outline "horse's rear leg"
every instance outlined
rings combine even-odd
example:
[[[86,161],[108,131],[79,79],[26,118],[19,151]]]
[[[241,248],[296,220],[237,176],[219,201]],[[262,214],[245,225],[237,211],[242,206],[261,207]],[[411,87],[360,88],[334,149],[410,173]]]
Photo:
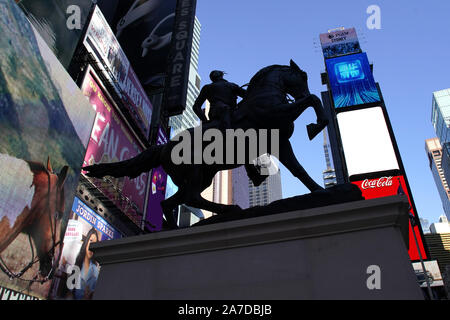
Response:
[[[280,157],[279,159],[282,164],[296,177],[312,192],[314,191],[325,190],[314,181],[300,164],[296,158],[289,140],[281,141],[280,148]]]
[[[180,187],[176,193],[172,196],[167,199],[163,200],[160,204],[164,214],[164,216],[169,227],[169,228],[174,229],[178,228],[178,226],[175,220],[174,215],[174,209],[179,205],[183,203],[184,197],[186,193],[186,192],[184,187]]]
[[[240,210],[243,210],[237,205],[227,205],[215,203],[207,200],[202,197],[200,193],[195,193],[197,194],[192,194],[186,202],[186,204],[190,206],[207,210],[213,212],[217,214],[224,214],[228,212]]]
[[[197,170],[195,175],[193,175],[194,181],[190,185],[186,199],[186,204],[193,207],[207,210],[213,212],[217,214],[223,214],[228,212],[242,209],[239,206],[235,205],[226,205],[212,202],[205,199],[200,195],[210,184],[214,176],[215,175],[210,175],[206,172],[201,170]],[[200,180],[204,183],[199,183]]]

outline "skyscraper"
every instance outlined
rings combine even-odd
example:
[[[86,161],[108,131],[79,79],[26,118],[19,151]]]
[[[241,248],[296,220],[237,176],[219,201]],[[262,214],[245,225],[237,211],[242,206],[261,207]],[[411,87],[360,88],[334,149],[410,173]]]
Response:
[[[450,88],[448,89],[441,90],[433,93],[432,104],[432,123],[435,130],[438,138],[442,147],[442,167],[443,173],[447,181],[450,181]]]
[[[432,139],[427,139],[425,146],[429,160],[429,165],[431,170],[443,205],[444,211],[447,217],[450,217],[450,191],[447,179],[444,175],[444,172],[442,166],[443,149],[438,138],[434,138]]]
[[[200,38],[201,24],[197,17],[195,17],[194,29],[192,47],[190,66],[188,87],[186,107],[184,111],[181,115],[175,116],[170,118],[169,123],[170,126],[173,130],[173,135],[175,135],[182,131],[196,126],[200,123],[192,108],[201,88],[201,79],[198,73],[198,64],[200,44]]]
[[[248,179],[249,195],[249,207],[258,206],[264,206],[274,201],[282,199],[281,175],[280,170],[272,157],[265,155],[267,156],[261,156],[260,158],[265,165],[265,166],[274,168],[275,170],[274,174],[269,175],[265,181],[259,186],[255,187],[250,179]]]
[[[328,145],[326,130],[323,130],[324,142],[324,144],[323,144],[326,163],[327,168],[323,172],[324,187],[327,188],[331,187],[337,184],[336,175],[335,170],[332,168],[331,163],[329,152],[329,143]]]

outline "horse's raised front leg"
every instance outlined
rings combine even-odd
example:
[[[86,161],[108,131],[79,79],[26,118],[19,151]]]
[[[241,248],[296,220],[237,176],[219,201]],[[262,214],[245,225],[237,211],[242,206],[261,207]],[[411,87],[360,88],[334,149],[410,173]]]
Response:
[[[277,111],[284,114],[289,115],[293,123],[308,107],[313,107],[316,114],[317,119],[317,123],[308,124],[307,128],[309,139],[311,140],[327,126],[329,122],[325,113],[323,107],[321,100],[315,95],[312,94],[304,98],[300,99],[293,103],[284,104],[277,107]]]
[[[280,155],[279,159],[282,164],[296,177],[312,192],[320,190],[325,190],[321,186],[316,183],[308,174],[300,164],[296,158],[289,140],[285,140],[280,142]]]

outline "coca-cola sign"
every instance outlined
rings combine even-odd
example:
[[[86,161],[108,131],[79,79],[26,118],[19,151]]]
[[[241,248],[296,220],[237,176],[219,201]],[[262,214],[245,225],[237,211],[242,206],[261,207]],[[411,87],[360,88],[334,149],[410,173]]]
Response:
[[[376,188],[389,187],[393,185],[392,176],[388,177],[383,177],[376,179],[366,179],[362,182],[361,187],[363,190],[371,188]]]
[[[410,211],[415,217],[417,214],[414,210],[412,205],[410,195],[407,188],[404,176],[384,176],[379,178],[368,179],[352,182],[360,188],[362,195],[366,200],[397,195],[405,195],[408,199],[410,206]],[[411,260],[414,261],[419,260],[419,255],[414,238],[413,233],[412,235],[413,230],[410,224],[409,229],[409,255]],[[421,233],[420,234],[419,226],[415,226],[414,231],[418,240],[421,252],[423,258],[427,258],[427,255],[425,251]]]

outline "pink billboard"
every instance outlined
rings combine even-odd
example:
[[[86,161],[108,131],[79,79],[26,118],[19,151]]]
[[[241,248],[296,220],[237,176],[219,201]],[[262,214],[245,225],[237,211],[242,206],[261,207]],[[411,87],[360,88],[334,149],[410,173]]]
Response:
[[[122,161],[129,159],[137,155],[143,151],[142,145],[138,141],[101,87],[93,71],[91,69],[86,75],[81,88],[84,94],[89,100],[92,106],[97,112],[89,143],[84,161],[84,166],[89,165]],[[144,173],[133,180],[127,177],[117,178],[112,178],[108,181],[92,178],[96,186],[127,215],[139,226],[142,218],[140,215],[144,210],[148,173]]]
[[[88,51],[92,53],[101,63],[105,68],[104,73],[110,80],[119,95],[122,99],[124,104],[130,113],[134,121],[139,127],[146,137],[149,133],[152,114],[152,105],[128,60],[126,56],[104,16],[99,8],[95,7],[92,17],[86,32],[86,35],[83,42]]]

